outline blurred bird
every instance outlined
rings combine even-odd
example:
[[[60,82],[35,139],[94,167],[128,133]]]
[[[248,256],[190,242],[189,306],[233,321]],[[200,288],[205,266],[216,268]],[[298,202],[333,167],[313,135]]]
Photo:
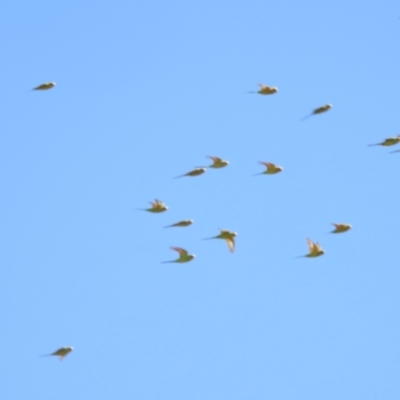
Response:
[[[33,90],[47,90],[52,88],[57,85],[56,84],[55,82],[46,82],[48,83],[44,83],[32,89]]]
[[[196,168],[193,170],[188,172],[188,173],[175,177],[176,178],[178,178],[186,176],[190,176],[192,177],[197,176],[203,174],[206,170],[206,168]]]
[[[194,221],[192,220],[182,220],[184,221],[180,221],[171,225],[166,226],[163,228],[176,227],[186,227],[192,224],[193,224]]]
[[[266,168],[267,169],[263,172],[254,175],[267,174],[275,174],[280,172],[284,169],[283,168],[272,163],[264,162],[258,162],[261,164],[265,166]]]
[[[169,247],[173,250],[177,251],[179,254],[179,258],[175,260],[171,261],[166,261],[161,263],[183,263],[188,262],[194,259],[195,257],[196,256],[192,254],[188,254],[188,251],[182,248],[176,247],[171,247],[173,246]]]
[[[343,224],[332,223],[333,226],[335,226],[335,230],[331,231],[331,233],[342,233],[347,231],[351,229],[352,227],[351,225],[342,223]]]
[[[326,105],[319,107],[313,110],[313,112],[305,117],[301,119],[301,121],[306,119],[314,115],[320,114],[325,112],[331,109],[332,107],[332,105],[330,104],[326,104]]]
[[[212,164],[207,167],[212,168],[222,168],[230,164],[229,163],[229,162],[218,157],[210,156],[206,157],[209,158],[213,161],[213,164]]]
[[[140,209],[138,210],[142,210],[154,213],[160,213],[168,210],[168,208],[162,201],[155,199],[155,201],[149,203],[153,206],[151,208],[145,209]]]
[[[376,146],[380,145],[381,146],[391,146],[396,144],[400,142],[400,135],[399,135],[396,137],[388,138],[384,140],[384,141],[380,143],[373,144],[367,145],[370,146]]]
[[[61,360],[66,357],[69,353],[73,351],[73,347],[61,347],[61,348],[52,353],[40,356],[42,357],[51,356],[58,356],[60,360]]]
[[[238,235],[236,234],[238,233],[227,230],[220,229],[220,234],[214,237],[212,237],[204,239],[204,240],[215,239],[224,239],[227,243],[230,251],[233,253],[235,249],[235,237]]]
[[[317,257],[323,255],[325,252],[318,243],[316,243],[312,242],[308,237],[307,240],[307,241],[309,249],[310,252],[306,255],[297,257],[297,258],[308,257]]]
[[[256,91],[251,91],[247,93],[257,93],[263,95],[268,95],[273,94],[278,92],[278,88],[276,87],[272,87],[261,84],[258,84],[260,88],[260,90]]]

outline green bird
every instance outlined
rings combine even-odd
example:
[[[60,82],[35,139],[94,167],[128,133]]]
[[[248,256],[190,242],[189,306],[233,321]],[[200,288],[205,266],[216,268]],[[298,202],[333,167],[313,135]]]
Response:
[[[306,119],[314,115],[320,114],[326,112],[332,108],[332,105],[330,104],[326,104],[326,105],[319,107],[313,110],[311,114],[306,116],[307,117],[302,118],[301,121]]]
[[[180,221],[171,225],[166,226],[163,228],[176,227],[186,227],[192,224],[193,224],[194,221],[192,220],[182,220],[184,221]]]
[[[261,164],[265,166],[266,168],[266,170],[264,172],[256,174],[254,175],[267,174],[275,174],[280,172],[283,171],[283,168],[272,163],[266,162],[258,162]]]
[[[176,247],[171,247],[173,246],[169,247],[173,250],[178,252],[179,254],[179,258],[175,260],[162,262],[163,263],[183,263],[188,262],[194,259],[195,257],[195,255],[191,254],[188,253],[188,251],[182,248]]]
[[[54,352],[49,354],[43,355],[40,357],[53,356],[58,356],[60,360],[63,360],[69,353],[73,351],[73,347],[62,347],[60,348]]]
[[[349,224],[341,223],[333,223],[331,224],[336,227],[335,228],[331,233],[342,233],[347,231],[351,229],[353,227]]]
[[[308,237],[307,240],[307,241],[309,249],[309,253],[303,256],[296,257],[298,258],[307,257],[311,258],[320,256],[324,254],[325,254],[325,252],[319,244],[317,243],[312,242]]]
[[[232,252],[233,253],[235,249],[235,237],[238,235],[236,234],[238,233],[227,230],[220,229],[220,234],[214,237],[212,237],[204,239],[204,240],[215,239],[222,239],[226,241],[228,245],[230,252]]]
[[[380,143],[373,144],[367,145],[370,146],[379,146],[377,145],[388,147],[386,146],[391,146],[396,144],[400,142],[400,135],[396,136],[398,137],[393,137],[385,139],[384,141]]]
[[[176,178],[185,177],[183,176],[188,176],[192,177],[200,175],[206,172],[206,168],[194,168],[196,169],[192,170],[185,174],[175,177]]]
[[[229,162],[218,157],[211,156],[207,156],[213,161],[213,164],[209,165],[209,168],[222,168],[230,164],[229,163]]]
[[[157,199],[155,199],[155,201],[149,203],[153,206],[151,208],[145,209],[138,209],[154,213],[159,213],[164,212],[168,210],[168,207],[161,201]]]
[[[33,90],[47,90],[52,88],[56,86],[56,83],[54,82],[46,82],[48,83],[44,83],[32,89]]]
[[[262,95],[269,95],[274,94],[278,92],[278,88],[276,87],[272,87],[261,84],[258,84],[260,88],[260,90],[256,91],[251,91],[247,93],[256,93]]]

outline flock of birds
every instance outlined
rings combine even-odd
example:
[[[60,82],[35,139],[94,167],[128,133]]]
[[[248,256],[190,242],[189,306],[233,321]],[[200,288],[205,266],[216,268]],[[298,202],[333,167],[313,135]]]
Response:
[[[208,156],[212,160],[212,164],[206,167],[198,167],[186,173],[174,178],[189,177],[195,177],[204,174],[207,168],[223,168],[228,166],[229,162],[218,157],[212,156]],[[235,249],[235,239],[238,233],[225,229],[221,229],[219,234],[213,237],[207,238],[204,240],[213,239],[221,239],[225,240],[232,254]],[[179,253],[178,259],[161,262],[164,263],[185,263],[191,261],[195,258],[195,254],[190,254],[186,249],[178,247],[171,246],[171,249]],[[313,258],[321,256],[325,253],[320,244],[313,241],[307,237],[307,242],[309,250],[307,254],[297,257],[300,258],[304,257]],[[152,213],[159,213],[166,212],[169,208],[160,200],[156,199],[151,203],[151,207],[146,209],[139,209]],[[283,171],[282,167],[270,162],[260,162],[266,169],[262,172],[255,175],[265,174],[269,175],[279,173]],[[43,356],[57,356],[61,360],[65,358],[69,353],[73,351],[73,347],[62,347],[51,353]],[[260,89],[257,91],[252,91],[247,93],[256,93],[262,95],[271,95],[278,92],[278,88],[259,84]],[[371,144],[368,146],[379,146],[388,147],[400,143],[400,135],[395,137],[387,138],[379,143]],[[349,231],[352,227],[349,223],[332,223],[334,230],[330,232],[336,234]],[[313,110],[310,114],[301,119],[301,121],[313,116],[327,112],[332,108],[332,104],[327,104]],[[164,228],[181,227],[187,227],[193,224],[193,220],[183,220],[164,227]],[[57,85],[53,82],[46,82],[32,89],[42,91],[52,89]],[[390,153],[400,152],[400,150],[395,150]]]

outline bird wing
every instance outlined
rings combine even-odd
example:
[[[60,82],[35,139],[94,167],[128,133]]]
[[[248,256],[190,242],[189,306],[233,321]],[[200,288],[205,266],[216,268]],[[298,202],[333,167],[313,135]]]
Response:
[[[182,248],[176,247],[172,247],[171,245],[171,249],[176,251],[180,254],[181,258],[182,256],[186,256],[188,255],[188,251]]]

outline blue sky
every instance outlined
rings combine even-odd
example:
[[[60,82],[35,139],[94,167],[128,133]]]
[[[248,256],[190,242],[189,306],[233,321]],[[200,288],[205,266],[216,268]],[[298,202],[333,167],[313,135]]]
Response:
[[[398,107],[400,101],[399,56],[400,13],[397,1],[361,5],[353,0],[324,3],[313,1],[184,2],[70,1],[66,4],[41,0],[9,2],[0,14],[0,37],[3,56],[2,70],[1,225],[0,309],[2,350],[0,397],[6,399],[185,399],[398,399],[400,282],[399,261],[399,181],[400,153],[389,154],[390,148],[366,146],[399,134]],[[192,178],[172,179],[196,166],[208,165],[207,155],[219,156],[230,161],[229,167]],[[231,255],[224,241],[201,240],[218,234],[220,227],[238,232],[236,251]],[[180,246],[197,255],[189,264],[160,264],[177,256],[168,247]],[[327,254],[317,259],[295,259],[307,252],[306,237],[321,243]],[[138,210],[157,197],[169,206],[168,212],[155,215]],[[252,176],[263,170],[258,161],[271,161],[285,168],[281,174]],[[38,357],[64,346],[76,349],[63,361]],[[280,88],[273,97],[248,94],[262,83]],[[348,222],[354,229],[342,235],[329,235],[332,222]],[[329,102],[334,106],[328,113],[299,121],[317,107]],[[35,85],[54,80],[58,86],[47,92],[30,91]],[[181,219],[195,219],[189,228],[162,229]]]

